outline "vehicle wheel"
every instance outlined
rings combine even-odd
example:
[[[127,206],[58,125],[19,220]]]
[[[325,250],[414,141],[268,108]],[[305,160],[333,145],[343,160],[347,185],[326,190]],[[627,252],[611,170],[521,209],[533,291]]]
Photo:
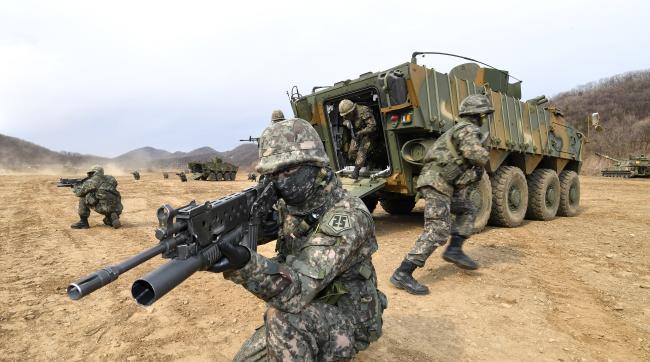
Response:
[[[415,205],[415,199],[413,196],[392,195],[379,201],[383,209],[390,214],[398,215],[409,214],[412,210]]]
[[[370,195],[363,197],[362,200],[371,214],[373,213],[379,201],[379,199],[374,195]]]
[[[558,210],[560,199],[560,182],[556,172],[550,169],[536,169],[528,178],[528,207],[526,217],[530,219],[541,220],[550,220],[554,218]]]
[[[521,224],[526,213],[528,201],[528,191],[526,179],[523,173],[519,168],[511,166],[501,166],[496,171],[491,181],[492,191],[492,209],[490,217],[490,223],[498,226],[511,227],[515,227]]]
[[[558,215],[563,216],[574,216],[578,213],[580,198],[580,183],[578,174],[573,171],[565,170],[560,173],[559,179],[560,185],[560,198],[558,211]]]
[[[486,172],[484,173],[481,179],[476,186],[471,186],[468,192],[468,198],[475,206],[477,211],[473,229],[473,233],[477,233],[484,229],[489,219],[492,206],[492,193],[490,180]]]

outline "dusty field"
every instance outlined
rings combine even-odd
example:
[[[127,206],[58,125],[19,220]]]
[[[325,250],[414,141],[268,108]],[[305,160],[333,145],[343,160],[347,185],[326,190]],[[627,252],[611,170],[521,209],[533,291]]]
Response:
[[[380,278],[380,288],[389,296],[389,308],[385,313],[384,337],[358,356],[359,361],[456,361],[461,360],[650,361],[650,180],[625,180],[582,177],[582,213],[576,218],[559,218],[549,222],[529,222],[516,229],[491,228],[472,239],[467,251],[483,265],[478,272],[464,272],[442,261],[438,251],[416,275],[432,289],[429,296],[411,296],[392,287],[387,279],[420,232],[422,216],[420,204],[412,217],[392,217],[379,209],[375,212],[380,248],[374,259]],[[193,182],[181,183],[174,177],[163,181],[161,174],[144,174],[140,182],[127,177],[118,177],[125,207],[122,229],[114,230],[102,225],[100,216],[92,214],[90,230],[70,230],[69,224],[76,221],[76,199],[69,189],[55,188],[56,176],[0,176],[0,360],[229,360],[246,337],[262,322],[263,303],[218,275],[199,272],[150,308],[139,307],[129,298],[131,281],[163,262],[159,258],[124,275],[113,284],[75,303],[64,294],[67,283],[98,268],[120,260],[154,244],[155,209],[167,201],[177,206],[192,199],[206,200],[239,190],[250,184],[245,181],[225,183]],[[273,245],[261,248],[264,253],[271,253]]]

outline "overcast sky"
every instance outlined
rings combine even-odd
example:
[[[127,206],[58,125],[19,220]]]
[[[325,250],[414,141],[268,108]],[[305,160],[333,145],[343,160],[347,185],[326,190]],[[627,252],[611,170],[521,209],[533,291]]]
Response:
[[[25,139],[57,151],[64,150],[112,157],[138,147],[151,146],[172,151],[187,151],[207,145],[223,152],[239,145],[238,139],[259,135],[269,122],[271,110],[279,107],[288,115],[292,114],[286,93],[295,84],[305,94],[315,85],[326,85],[370,71],[379,71],[408,61],[413,50],[459,53],[507,70],[524,81],[522,86],[524,99],[542,94],[553,95],[581,84],[628,71],[650,68],[650,32],[647,22],[650,1],[350,1],[168,1],[21,1],[0,0],[0,133]],[[430,55],[419,62],[445,72],[465,61]]]

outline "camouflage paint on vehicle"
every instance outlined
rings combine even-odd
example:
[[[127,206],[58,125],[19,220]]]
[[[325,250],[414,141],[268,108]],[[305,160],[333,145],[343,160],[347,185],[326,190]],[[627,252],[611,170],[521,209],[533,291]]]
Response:
[[[416,184],[426,150],[443,133],[460,120],[458,113],[460,103],[467,95],[482,93],[489,97],[495,109],[483,126],[482,132],[489,133],[486,143],[491,154],[486,169],[491,177],[503,166],[518,167],[526,177],[539,168],[549,169],[558,175],[564,171],[573,171],[579,173],[583,157],[584,136],[567,123],[562,112],[549,104],[544,95],[522,102],[520,83],[509,83],[507,71],[480,67],[474,63],[461,64],[445,74],[418,64],[413,60],[381,72],[367,72],[355,79],[337,82],[333,86],[322,89],[315,88],[311,94],[302,96],[294,90],[291,99],[295,116],[310,121],[324,142],[332,167],[340,172],[350,163],[342,162],[337,147],[340,137],[337,103],[345,98],[372,107],[376,119],[382,126],[380,144],[385,153],[385,162],[379,164],[375,171],[385,171],[366,174],[366,178],[379,175],[386,182],[379,190],[367,188],[358,192],[357,196],[367,196],[369,192],[376,192],[380,200],[396,199],[400,202],[417,194]],[[344,180],[344,184],[353,190],[355,185]]]
[[[218,181],[234,181],[237,173],[238,167],[227,162],[222,162],[224,161],[216,156],[214,159],[206,162],[188,162],[188,168],[192,174],[191,178],[195,180]]]
[[[642,155],[635,157],[630,156],[627,160],[619,160],[597,152],[596,155],[614,162],[612,166],[606,168],[601,171],[602,176],[609,177],[620,177],[624,178],[641,177],[650,177],[650,159],[644,155]]]

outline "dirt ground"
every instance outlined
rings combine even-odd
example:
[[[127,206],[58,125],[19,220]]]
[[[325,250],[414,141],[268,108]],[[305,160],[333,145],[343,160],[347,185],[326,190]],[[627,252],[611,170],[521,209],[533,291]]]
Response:
[[[476,361],[529,360],[554,361],[650,361],[650,180],[626,180],[582,176],[582,203],[580,216],[543,222],[528,222],[515,229],[491,228],[472,238],[466,251],[480,262],[482,268],[475,272],[463,271],[441,260],[439,251],[415,275],[432,290],[429,296],[413,296],[393,288],[387,280],[421,230],[422,204],[408,217],[391,216],[379,209],[374,212],[380,249],[373,258],[379,277],[379,285],[389,298],[382,338],[357,356],[359,361]],[[125,274],[114,283],[75,303],[64,294],[68,283],[103,266],[110,265],[155,244],[156,208],[165,202],[178,206],[193,199],[202,201],[238,191],[251,184],[246,181],[181,183],[175,176],[165,181],[160,173],[143,175],[140,181],[118,176],[124,204],[123,228],[115,231],[103,225],[98,214],[91,215],[91,230],[71,230],[68,225],[77,221],[76,199],[69,189],[55,187],[57,176],[0,176],[0,360],[186,360],[230,360],[246,337],[262,322],[264,304],[240,287],[224,280],[220,274],[197,273],[150,308],[138,307],[130,297],[131,282],[164,261],[160,257]],[[270,255],[274,245],[264,245],[262,252]]]

